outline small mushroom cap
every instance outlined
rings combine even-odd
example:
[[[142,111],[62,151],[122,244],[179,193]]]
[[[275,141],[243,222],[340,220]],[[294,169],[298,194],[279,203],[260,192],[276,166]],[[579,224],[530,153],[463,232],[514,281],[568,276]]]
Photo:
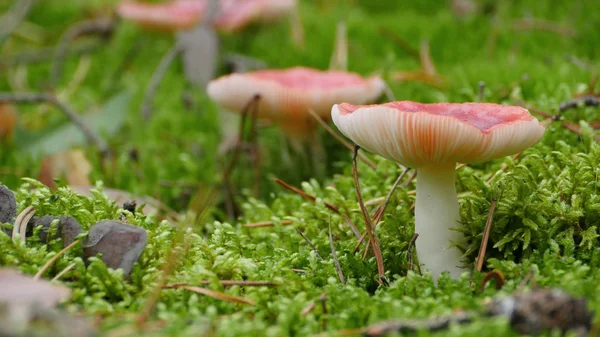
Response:
[[[174,0],[156,3],[132,1],[125,1],[120,4],[117,11],[120,16],[126,19],[134,21],[148,28],[166,31],[189,30],[202,21],[208,9],[208,0]],[[219,0],[218,9],[214,19],[214,26],[217,30],[231,32],[240,30],[249,24],[256,21],[270,21],[289,14],[296,7],[296,0]]]
[[[152,3],[132,1],[125,1],[119,4],[117,11],[122,18],[136,22],[148,28],[166,31],[173,31],[191,29],[203,16],[206,10],[206,1],[188,0],[177,0],[159,3]]]
[[[258,118],[267,119],[277,123],[295,123],[312,119],[308,113],[309,108],[324,118],[329,119],[332,104],[345,101],[357,104],[365,104],[373,101],[381,95],[385,84],[381,78],[377,77],[366,78],[354,73],[339,71],[323,71],[302,67],[295,68],[276,70],[262,70],[246,73],[236,73],[220,77],[210,82],[207,89],[209,96],[221,106],[234,112],[240,112],[245,105],[257,94],[261,96],[257,113]]]
[[[332,109],[332,117],[335,124],[342,133],[359,145],[367,150],[410,167],[416,168],[427,165],[459,162],[464,163],[480,162],[521,152],[541,139],[545,130],[542,124],[525,109],[517,106],[509,106],[487,103],[445,103],[425,104],[408,101],[399,101],[376,105],[359,106],[345,103],[334,105]]]
[[[225,31],[229,32],[238,31],[252,22],[263,22],[274,21],[291,13],[296,7],[296,0],[220,0],[220,10],[214,22],[216,28],[220,31]]]

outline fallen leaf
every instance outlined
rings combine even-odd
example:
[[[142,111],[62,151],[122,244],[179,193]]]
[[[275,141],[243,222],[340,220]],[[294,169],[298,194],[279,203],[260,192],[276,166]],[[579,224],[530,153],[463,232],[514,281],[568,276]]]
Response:
[[[70,122],[66,122],[49,126],[35,132],[35,133],[17,129],[15,133],[15,143],[19,146],[22,151],[35,157],[44,155],[69,151],[72,147],[85,145],[87,141],[84,135],[78,127]],[[124,123],[131,96],[130,92],[124,91],[114,96],[104,104],[102,108],[90,113],[81,116],[82,121],[102,135],[111,135],[116,133]]]
[[[91,183],[88,177],[93,168],[85,156],[84,150],[73,150],[68,152],[57,153],[45,156],[43,160],[42,159],[40,174],[38,180],[51,188],[57,188],[54,179],[57,178],[66,177],[66,181],[70,185],[78,186],[83,185],[90,185]]]
[[[54,307],[62,301],[68,299],[71,295],[70,289],[64,286],[56,285],[44,280],[34,280],[31,276],[25,275],[14,269],[4,268],[0,268],[0,303],[9,307],[18,306],[36,306],[44,308],[50,308]]]
[[[11,139],[14,131],[17,120],[17,114],[13,105],[9,104],[4,104],[0,103],[0,142],[7,141]]]

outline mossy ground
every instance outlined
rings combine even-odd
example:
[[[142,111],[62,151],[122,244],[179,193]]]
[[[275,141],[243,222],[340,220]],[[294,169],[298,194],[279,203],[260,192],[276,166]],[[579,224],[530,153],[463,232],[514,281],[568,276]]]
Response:
[[[483,273],[466,274],[458,281],[442,276],[436,288],[429,276],[408,272],[407,247],[413,231],[413,184],[396,191],[378,230],[390,286],[377,287],[375,258],[361,259],[362,252],[352,253],[357,240],[340,216],[324,207],[324,200],[338,206],[361,229],[365,227],[357,203],[351,174],[350,153],[323,134],[329,153],[327,178],[317,180],[291,173],[279,161],[278,130],[266,129],[260,136],[261,145],[269,155],[262,164],[261,195],[253,197],[243,175],[237,180],[248,190],[238,197],[243,214],[233,222],[226,219],[220,194],[204,219],[195,220],[196,200],[219,182],[222,162],[217,153],[219,139],[218,110],[200,91],[186,86],[179,60],[168,71],[155,98],[152,120],[143,123],[138,114],[144,90],[159,60],[174,43],[173,35],[147,32],[130,23],[120,23],[112,38],[89,56],[90,70],[77,88],[66,97],[77,111],[89,111],[119,94],[128,95],[122,107],[127,113],[123,128],[108,139],[115,155],[111,168],[102,168],[93,149],[85,150],[94,165],[91,177],[108,186],[155,197],[184,214],[180,224],[128,213],[126,221],[149,230],[149,242],[129,281],[124,281],[119,271],[108,270],[98,259],[85,266],[78,247],[68,251],[44,276],[50,279],[73,262],[76,266],[60,279],[75,291],[72,300],[64,306],[70,311],[97,316],[100,330],[109,336],[122,334],[192,336],[304,336],[360,327],[389,318],[421,318],[450,313],[455,308],[480,309],[484,300],[498,293],[491,287],[477,291]],[[457,18],[447,1],[300,1],[306,41],[303,50],[294,47],[287,23],[254,28],[238,35],[222,35],[222,52],[240,53],[264,60],[272,67],[309,66],[325,69],[329,63],[337,20],[345,19],[349,28],[349,69],[364,74],[381,70],[397,98],[427,102],[477,100],[478,82],[485,81],[484,101],[510,103],[520,100],[555,115],[560,103],[586,90],[600,63],[600,5],[593,1],[483,1],[478,12]],[[507,279],[502,293],[512,293],[531,269],[537,286],[560,287],[574,295],[587,297],[591,309],[600,312],[600,255],[598,227],[600,223],[600,148],[588,123],[598,120],[598,108],[582,108],[566,111],[561,117],[582,126],[583,136],[569,131],[559,123],[552,123],[542,140],[516,160],[505,158],[460,169],[458,181],[467,261],[475,260],[492,198],[498,198],[487,254],[486,270],[499,269]],[[64,187],[54,191],[22,177],[38,177],[40,157],[24,151],[19,141],[4,145],[0,159],[2,182],[17,191],[19,211],[32,204],[40,215],[72,215],[87,229],[101,219],[118,219],[123,211],[98,194],[90,198],[78,197]],[[56,0],[38,2],[28,17],[29,23],[3,45],[2,59],[29,48],[54,45],[65,30],[75,22],[110,10],[112,4],[104,1],[66,2]],[[183,248],[168,283],[210,280],[208,288],[252,300],[256,305],[234,304],[179,289],[163,290],[146,332],[135,332],[134,319],[144,308],[159,278],[174,241]],[[32,275],[63,247],[57,240],[43,245],[31,238],[25,245],[16,244],[0,232],[0,266],[15,266]],[[391,72],[418,70],[420,62],[379,31],[382,26],[418,49],[421,40],[429,39],[432,59],[447,85],[441,89],[414,82],[394,83]],[[50,71],[50,62],[4,68],[0,84],[3,91],[38,91],[45,88]],[[394,163],[372,156],[378,172],[359,164],[362,191],[365,201],[385,196],[401,170]],[[514,336],[505,318],[481,318],[470,324],[436,334],[442,336]],[[20,133],[29,133],[63,118],[57,110],[32,105],[20,107]],[[300,185],[305,192],[317,196],[316,204],[283,189],[271,181],[276,176]],[[217,280],[277,281],[279,287],[221,287]],[[68,58],[57,92],[65,91],[82,59],[78,57]],[[329,243],[330,223],[335,247],[347,284],[342,286],[337,276]],[[526,18],[545,20],[561,32],[518,27]],[[249,230],[241,224],[271,220],[276,226]],[[299,228],[315,247],[322,259],[309,247],[294,227]],[[485,183],[505,162],[509,166],[490,183]],[[308,314],[300,314],[312,302],[319,304]],[[319,296],[326,294],[326,310],[320,305]],[[293,220],[293,226],[279,225],[282,219]]]

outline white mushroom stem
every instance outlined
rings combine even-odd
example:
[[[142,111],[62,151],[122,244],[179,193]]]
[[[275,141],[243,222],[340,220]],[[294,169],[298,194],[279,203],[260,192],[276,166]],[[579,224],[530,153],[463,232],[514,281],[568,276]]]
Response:
[[[458,227],[460,218],[459,208],[455,184],[455,163],[425,166],[417,169],[415,217],[415,232],[419,234],[416,246],[419,262],[423,264],[431,273],[435,281],[442,271],[449,271],[452,278],[458,278],[464,270],[458,267],[462,254],[456,247],[451,247],[452,242],[462,239],[462,234],[450,228]]]

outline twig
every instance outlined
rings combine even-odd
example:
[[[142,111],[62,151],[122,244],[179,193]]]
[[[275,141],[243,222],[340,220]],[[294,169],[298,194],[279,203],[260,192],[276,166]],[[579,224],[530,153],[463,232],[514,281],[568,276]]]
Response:
[[[242,226],[248,228],[257,228],[268,227],[272,227],[276,224],[272,221],[264,221],[260,222],[243,224]],[[293,224],[293,221],[289,220],[282,220],[280,225],[284,226]]]
[[[239,303],[243,304],[256,305],[254,301],[247,299],[226,294],[208,289],[200,287],[183,285],[181,286],[176,286],[171,289],[177,289],[181,288],[192,292],[201,294],[217,299],[233,303]]]
[[[383,89],[386,96],[387,100],[391,102],[396,100],[395,96],[392,90],[387,81],[383,81],[384,85]]]
[[[522,289],[531,279],[532,281],[535,275],[535,270],[532,266],[532,268],[530,268],[528,272],[521,282],[519,284],[517,287],[517,289]]]
[[[486,222],[484,231],[479,251],[476,262],[476,271],[481,272],[483,266],[485,254],[487,249],[487,244],[489,239],[489,235],[492,227],[493,217],[497,201],[497,198],[494,197],[491,202],[490,208]]]
[[[307,109],[310,115],[333,137],[345,147],[352,152],[353,146],[349,142],[345,140],[334,131],[316,112],[311,109]],[[361,160],[374,170],[377,168],[375,163],[374,163],[367,157],[362,153],[360,153],[359,156]]]
[[[584,133],[579,125],[573,122],[562,120],[561,122],[564,127],[568,130],[579,135],[583,135]],[[595,140],[600,142],[600,135],[596,134],[594,134],[594,136]]]
[[[324,205],[329,209],[342,216],[357,238],[362,237],[359,231],[347,215],[341,212],[338,207],[331,204],[327,202],[324,202]],[[316,201],[316,197],[313,196],[287,183],[280,179],[276,178],[275,177],[274,181],[283,187],[301,196],[314,202]]]
[[[424,71],[427,75],[435,76],[437,73],[435,66],[431,58],[430,52],[429,41],[427,40],[422,40],[421,42],[419,54],[421,65]]]
[[[414,249],[416,241],[419,236],[419,234],[414,232],[413,236],[409,242],[408,249],[407,248],[408,260],[408,270],[413,270],[413,257]],[[421,269],[419,264],[417,264],[417,268],[420,275],[421,273]]]
[[[30,205],[23,210],[17,217],[13,226],[12,238],[13,242],[15,241],[18,236],[21,240],[21,242],[25,242],[27,226],[30,220],[33,216],[35,214],[36,210]]]
[[[311,301],[308,306],[305,307],[300,313],[301,316],[305,316],[309,313],[313,311],[316,306],[316,303],[313,301]]]
[[[484,81],[480,81],[478,84],[478,92],[477,101],[479,102],[483,102],[484,100],[484,95],[485,87],[486,83]]]
[[[373,224],[376,226],[380,221],[383,216],[388,205],[394,192],[401,181],[410,169],[411,168],[405,168],[403,171],[396,180],[387,195],[384,202],[377,209],[372,219]]]
[[[343,21],[339,21],[336,26],[336,35],[334,45],[334,49],[330,61],[329,69],[336,70],[347,71],[348,55],[347,28],[347,24]]]
[[[491,280],[495,280],[495,286],[496,290],[500,290],[503,286],[505,283],[503,274],[499,271],[497,270],[493,270],[495,271],[488,272],[484,277],[482,280],[481,284],[480,291],[483,292],[487,283]]]
[[[365,221],[366,229],[368,233],[369,237],[369,241],[376,259],[377,265],[378,270],[379,282],[383,284],[388,284],[388,283],[385,277],[385,272],[383,258],[380,248],[378,239],[371,222],[370,216],[362,200],[362,196],[360,190],[360,185],[358,177],[358,171],[356,159],[360,146],[356,145],[353,152],[353,175],[355,187],[359,204]]]
[[[388,205],[392,195],[402,179],[411,168],[406,168],[400,175],[397,179],[388,193],[383,203],[379,206],[377,208],[372,218],[372,222],[376,228],[377,225],[383,216]],[[353,253],[357,253],[356,252],[366,237],[368,231],[364,231],[362,235],[359,240],[355,246]]]
[[[579,97],[569,101],[561,103],[559,109],[560,112],[564,112],[570,109],[576,108],[581,106],[596,107],[600,106],[600,98],[592,95],[584,95],[586,96]]]
[[[337,257],[337,255],[333,241],[332,232],[331,222],[331,218],[330,216],[329,223],[329,236],[330,246],[335,267],[337,273],[341,283],[345,286],[346,282],[341,266]]]
[[[415,169],[406,181],[402,184],[402,188],[406,188],[414,179],[417,175],[417,170]]]
[[[151,79],[146,88],[143,99],[140,113],[143,120],[146,121],[149,119],[152,113],[152,101],[155,96],[159,86],[165,74],[169,67],[177,56],[183,51],[183,46],[179,43],[175,43],[175,45],[164,55],[159,64],[153,73]]]
[[[308,244],[311,248],[316,254],[319,259],[323,260],[323,258],[320,254],[316,248],[312,243],[309,238],[304,235],[297,227],[294,227],[298,233]]]
[[[378,29],[381,34],[385,36],[404,50],[404,51],[418,60],[420,59],[420,52],[415,49],[406,41],[400,37],[394,32],[384,27],[379,27],[379,29]]]
[[[278,282],[266,281],[248,281],[226,280],[218,280],[219,284],[225,287],[238,286],[277,286],[282,285]],[[179,288],[190,284],[187,282],[178,282],[180,283],[175,283],[168,285],[161,286],[164,289]],[[202,285],[209,285],[213,283],[207,280],[193,282]]]
[[[21,0],[15,2],[12,8],[3,15],[0,19],[0,43],[2,43],[7,37],[11,35],[14,30],[23,20],[27,15],[33,3],[33,0]]]
[[[55,47],[45,47],[41,48],[38,48],[16,53],[5,54],[0,57],[0,71],[15,65],[44,62],[54,58],[53,54],[55,50]],[[96,50],[101,45],[97,42],[87,41],[83,41],[80,43],[73,43],[69,49],[68,53],[65,58],[77,56],[90,53]]]
[[[55,261],[56,261],[65,253],[80,242],[82,240],[76,240],[60,251],[43,265],[33,278],[35,280],[39,279],[50,267]]]
[[[89,20],[77,23],[68,29],[61,37],[56,47],[50,79],[50,86],[55,87],[62,73],[63,66],[71,44],[73,40],[84,35],[97,34],[103,37],[109,36],[113,32],[115,25],[114,19],[100,18],[98,19]]]
[[[460,163],[462,164],[457,165],[455,169],[457,171],[461,169],[462,169],[462,168],[467,166],[468,165],[464,163]]]
[[[74,263],[72,263],[66,267],[54,277],[51,281],[56,281],[60,279],[63,276],[69,271],[75,267],[77,265]]]
[[[86,124],[76,112],[74,112],[70,106],[60,100],[54,95],[50,93],[22,92],[24,93],[12,93],[0,92],[0,103],[5,102],[9,102],[25,104],[38,103],[44,102],[52,104],[64,113],[71,121],[76,126],[77,126],[84,135],[89,143],[95,145],[103,155],[108,153],[108,146],[100,136],[91,128]]]
[[[565,25],[561,25],[547,20],[531,18],[527,18],[513,22],[512,29],[521,30],[539,30],[551,32],[567,37],[575,37],[576,33],[571,27]]]
[[[322,313],[325,317],[324,319],[323,317],[322,330],[327,330],[328,320],[327,322],[327,317],[326,317],[328,313],[327,306],[327,296],[325,292],[324,292],[320,295],[319,300],[321,303],[323,313],[322,311]]]

